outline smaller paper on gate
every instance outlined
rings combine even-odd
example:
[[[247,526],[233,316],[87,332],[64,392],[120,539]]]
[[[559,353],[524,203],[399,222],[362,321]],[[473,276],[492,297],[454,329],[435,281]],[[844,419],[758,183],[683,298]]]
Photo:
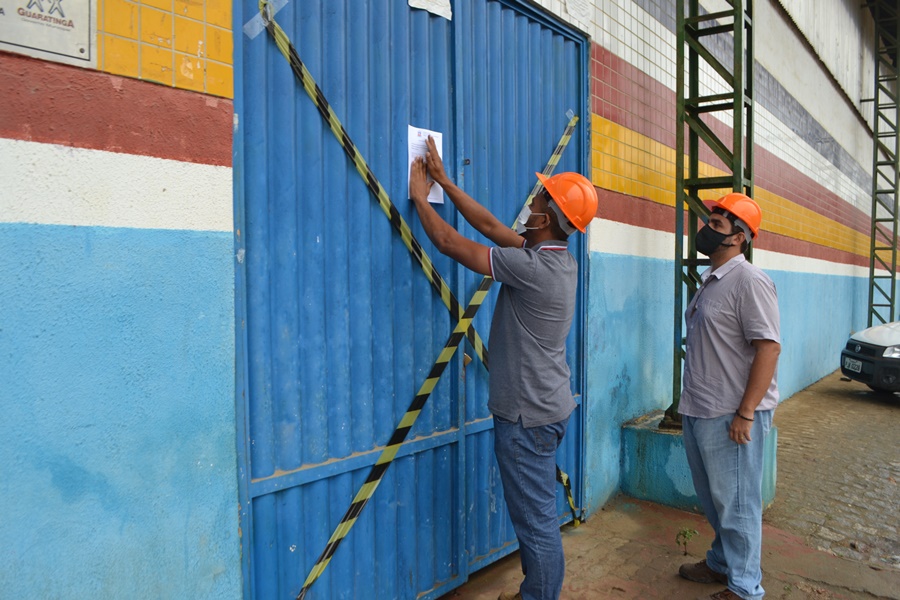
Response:
[[[452,20],[452,10],[449,0],[408,0],[408,3],[411,8],[423,9],[433,14],[443,17],[448,20]]]
[[[410,171],[413,160],[417,157],[424,157],[427,150],[427,146],[426,142],[429,135],[434,139],[438,154],[442,158],[443,153],[442,146],[442,133],[408,125],[408,165],[407,172]],[[436,182],[431,188],[427,199],[429,203],[444,204],[443,193],[443,189]],[[430,175],[428,175],[428,181],[433,181]]]

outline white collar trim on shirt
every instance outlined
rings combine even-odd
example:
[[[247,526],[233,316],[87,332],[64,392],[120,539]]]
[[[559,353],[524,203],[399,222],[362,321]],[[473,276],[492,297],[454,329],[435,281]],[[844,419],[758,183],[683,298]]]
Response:
[[[708,269],[701,274],[701,281],[704,282],[711,276],[715,276],[718,280],[722,278],[735,268],[746,261],[744,254],[739,254],[719,267],[714,271]]]
[[[568,245],[567,242],[551,241],[544,241],[531,248],[536,251],[547,250],[551,250],[555,251],[566,250]]]

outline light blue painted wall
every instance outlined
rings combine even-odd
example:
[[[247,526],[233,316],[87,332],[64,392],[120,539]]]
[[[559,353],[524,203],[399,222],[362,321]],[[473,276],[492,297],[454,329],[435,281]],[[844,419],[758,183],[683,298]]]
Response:
[[[3,472],[0,482],[0,596],[11,598],[130,598],[237,598],[241,597],[235,440],[233,288],[232,237],[228,232],[198,232],[1,224],[0,229],[0,374],[0,462]]]
[[[585,439],[584,473],[586,506],[590,512],[599,509],[619,488],[621,453],[621,427],[624,422],[653,410],[667,407],[671,401],[672,375],[673,306],[672,291],[674,275],[672,262],[592,252],[589,257],[586,340]]]
[[[851,333],[865,328],[868,308],[868,277],[856,277],[800,274],[782,271],[768,271],[776,286],[781,314],[782,352],[779,360],[778,383],[783,400],[828,374],[840,368],[840,353]]]
[[[661,409],[628,422],[622,429],[622,444],[621,491],[629,496],[699,513],[701,509],[688,463],[681,431],[659,430],[659,424],[664,415]],[[770,506],[775,497],[777,428],[773,426],[766,437],[763,457],[762,496],[764,507]]]
[[[621,473],[621,429],[624,422],[670,405],[672,392],[673,298],[674,273],[672,261],[591,252],[589,259],[589,287],[586,337],[585,444],[585,503],[589,511],[597,510],[619,489]],[[867,302],[867,279],[862,278],[769,271],[778,291],[782,333],[782,352],[779,364],[779,387],[784,399],[839,368],[840,351],[852,331],[864,328]]]

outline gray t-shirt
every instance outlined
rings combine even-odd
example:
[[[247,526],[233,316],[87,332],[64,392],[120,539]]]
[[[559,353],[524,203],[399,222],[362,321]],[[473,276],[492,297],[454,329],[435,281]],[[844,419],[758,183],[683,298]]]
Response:
[[[679,406],[679,413],[690,417],[711,418],[733,413],[738,409],[746,387],[755,350],[750,343],[754,340],[772,340],[780,343],[780,320],[774,283],[763,271],[749,263],[741,253],[711,273],[709,269],[701,275],[703,283],[688,306],[685,314],[687,333],[683,388]],[[756,410],[774,409],[778,403],[777,377],[773,376],[767,392]]]
[[[497,416],[515,423],[521,416],[524,427],[535,427],[557,422],[567,418],[575,407],[570,385],[570,373],[566,360],[566,341],[573,319],[577,278],[577,262],[567,249],[567,242],[547,241],[530,248],[491,248],[490,260],[493,279],[502,284],[493,317],[489,339],[491,354],[488,409]]]

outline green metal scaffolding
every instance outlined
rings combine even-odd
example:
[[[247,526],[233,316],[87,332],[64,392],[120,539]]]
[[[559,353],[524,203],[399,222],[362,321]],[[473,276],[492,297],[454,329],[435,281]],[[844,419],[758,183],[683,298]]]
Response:
[[[701,282],[698,267],[708,265],[710,260],[698,258],[694,242],[699,220],[706,221],[709,212],[700,198],[701,191],[719,190],[720,195],[736,190],[753,197],[753,47],[752,0],[724,0],[731,8],[717,12],[701,12],[699,0],[677,0],[676,207],[675,237],[673,399],[659,427],[676,429],[682,425],[677,411],[680,400],[684,354],[683,316],[686,296],[688,303]],[[720,168],[727,174],[719,176],[702,176],[700,170],[701,156],[706,163]],[[729,57],[715,50],[727,46],[730,38],[733,51]],[[723,131],[731,123],[731,139],[723,139],[715,130]],[[707,83],[701,91],[701,80]]]
[[[868,327],[897,320],[897,295],[896,290],[898,223],[898,157],[900,153],[900,137],[898,133],[898,118],[900,114],[900,95],[898,91],[898,40],[900,36],[900,22],[896,3],[882,0],[868,4],[874,19],[875,84],[874,89],[873,149],[872,191],[868,304]]]

